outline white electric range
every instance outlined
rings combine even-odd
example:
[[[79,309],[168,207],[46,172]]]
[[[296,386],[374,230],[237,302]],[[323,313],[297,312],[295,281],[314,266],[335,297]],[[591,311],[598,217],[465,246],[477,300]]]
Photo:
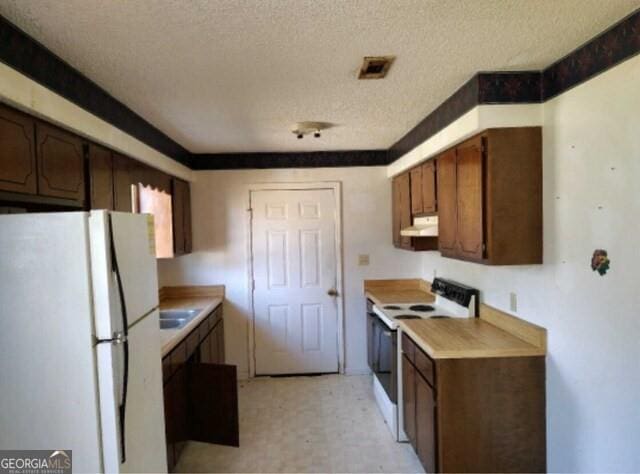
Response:
[[[369,365],[374,375],[374,393],[377,403],[394,438],[399,441],[406,441],[402,419],[403,410],[402,403],[402,368],[401,345],[402,330],[399,326],[399,321],[411,319],[423,319],[468,318],[476,316],[479,302],[479,291],[449,280],[435,278],[431,288],[436,297],[433,303],[391,303],[378,306],[368,301],[368,324],[367,329]]]

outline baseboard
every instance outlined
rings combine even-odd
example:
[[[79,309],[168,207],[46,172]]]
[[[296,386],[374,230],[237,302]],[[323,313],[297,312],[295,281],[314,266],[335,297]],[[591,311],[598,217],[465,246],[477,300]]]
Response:
[[[369,375],[371,374],[371,370],[367,367],[363,368],[352,368],[346,367],[344,373],[346,375]]]

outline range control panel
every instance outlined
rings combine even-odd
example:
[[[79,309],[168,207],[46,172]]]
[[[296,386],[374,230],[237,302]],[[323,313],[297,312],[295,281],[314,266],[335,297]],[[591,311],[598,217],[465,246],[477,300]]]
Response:
[[[479,292],[478,290],[456,282],[451,280],[447,280],[442,278],[435,278],[431,285],[432,292],[448,299],[464,307],[468,307],[474,295],[476,304],[479,300]]]

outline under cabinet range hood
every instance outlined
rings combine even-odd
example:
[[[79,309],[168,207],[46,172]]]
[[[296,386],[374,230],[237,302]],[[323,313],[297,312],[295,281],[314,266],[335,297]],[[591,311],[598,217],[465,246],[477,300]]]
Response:
[[[412,226],[400,230],[401,236],[414,237],[438,237],[438,216],[429,216],[427,217],[419,217],[415,218]]]

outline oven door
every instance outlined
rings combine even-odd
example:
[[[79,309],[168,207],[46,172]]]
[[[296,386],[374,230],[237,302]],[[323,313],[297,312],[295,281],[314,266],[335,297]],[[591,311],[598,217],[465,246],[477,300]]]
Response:
[[[368,340],[369,362],[370,367],[387,394],[392,403],[397,403],[397,331],[391,329],[383,323],[381,319],[374,313],[368,313]]]

